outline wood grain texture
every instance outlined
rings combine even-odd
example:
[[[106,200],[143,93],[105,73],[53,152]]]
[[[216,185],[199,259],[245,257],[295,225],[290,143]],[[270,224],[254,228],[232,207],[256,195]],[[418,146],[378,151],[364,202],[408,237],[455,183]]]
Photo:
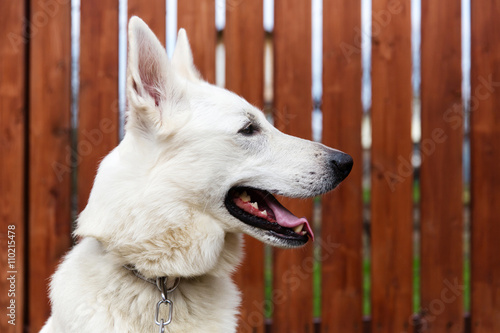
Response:
[[[322,247],[321,263],[322,267],[322,312],[321,332],[362,332],[362,224],[363,220],[362,183],[362,169],[361,120],[363,111],[361,101],[361,46],[357,41],[357,32],[361,25],[361,0],[333,0],[324,2],[323,9],[323,144],[343,151],[351,155],[354,160],[353,170],[346,180],[340,185],[340,189],[324,196],[322,200],[322,241],[333,246]]]
[[[215,83],[215,56],[216,38],[215,17],[215,0],[183,0],[177,2],[178,24],[178,28],[184,28],[186,30],[193,53],[194,64],[205,80],[211,83]]]
[[[226,28],[224,34],[224,40],[226,51],[226,88],[240,95],[259,108],[263,107],[264,54],[263,5],[263,0],[255,1],[241,1],[233,7],[226,5]],[[259,241],[245,234],[245,258],[235,275],[235,279],[242,294],[238,332],[264,333],[265,329],[264,306],[264,245]]]
[[[472,333],[500,332],[500,258],[498,254],[500,234],[500,176],[498,169],[500,162],[500,36],[500,23],[499,19],[500,11],[500,2],[493,0],[471,2],[471,35],[472,39],[471,60],[471,118],[472,176],[471,180],[472,210],[472,234],[471,311]]]
[[[373,0],[372,39],[372,149],[371,156],[372,172],[371,221],[372,313],[372,333],[392,333],[411,332],[412,298],[412,235],[413,231],[412,206],[412,196],[413,174],[410,163],[412,150],[411,133],[412,90],[411,83],[412,58],[411,53],[411,1]]]
[[[242,96],[252,104],[259,108],[263,107],[264,56],[264,41],[265,33],[263,27],[263,0],[250,1],[246,1],[241,1],[236,7],[228,7],[226,10],[226,27],[224,33],[224,40],[226,51],[226,88]]]
[[[118,3],[113,0],[88,0],[81,2],[81,22],[80,77],[80,86],[78,124],[78,141],[76,150],[78,170],[78,207],[81,212],[85,207],[92,187],[99,163],[118,143],[118,38]]]
[[[166,46],[166,0],[150,0],[146,1],[136,0],[128,0],[128,17],[134,16],[134,15],[139,17],[146,22],[146,23],[151,29],[155,34],[163,45]]]
[[[71,66],[70,39],[70,2],[53,2],[49,14],[45,3],[34,0],[30,2],[30,20],[37,28],[30,39],[29,108],[29,218],[29,299],[28,308],[29,332],[38,332],[50,314],[50,308],[48,300],[48,282],[62,256],[68,249],[71,243],[70,188],[71,165],[70,156],[70,131],[71,84],[70,77]]]
[[[27,89],[25,75],[27,41],[24,36],[23,21],[25,14],[25,3],[21,1],[17,2],[3,1],[0,5],[0,11],[2,15],[0,22],[0,81],[0,150],[1,154],[0,173],[0,246],[1,251],[0,262],[0,307],[2,311],[2,317],[0,321],[0,331],[7,333],[23,333],[24,314],[25,276],[26,270],[24,252],[26,231],[25,224],[26,217],[25,196],[25,178],[26,156],[25,144],[27,107],[26,98]]]
[[[311,1],[297,0],[288,1],[282,0],[275,0],[274,52],[274,94],[275,123],[280,130],[289,134],[308,139],[312,138],[311,116],[312,112],[311,80]],[[314,260],[311,241],[307,244],[304,248],[293,250],[282,250],[276,249],[274,253],[273,294],[273,321],[272,332],[282,333],[301,332],[313,332],[312,285],[313,266]],[[304,216],[312,223],[312,200],[282,200],[285,206],[289,208],[296,216]]]
[[[422,127],[421,154],[422,163],[420,172],[421,188],[421,300],[422,332],[464,332],[464,314],[463,293],[457,294],[455,290],[450,290],[450,285],[456,284],[463,285],[463,198],[462,165],[463,127],[461,123],[453,126],[446,120],[449,113],[462,108],[461,86],[462,82],[461,63],[461,0],[443,1],[426,0],[422,2],[422,46],[421,71],[422,75],[421,96],[422,103],[421,114]]]

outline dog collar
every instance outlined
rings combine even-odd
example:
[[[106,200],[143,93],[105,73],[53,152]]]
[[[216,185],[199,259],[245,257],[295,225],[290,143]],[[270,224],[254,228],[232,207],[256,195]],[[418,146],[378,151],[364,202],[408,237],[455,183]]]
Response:
[[[158,287],[158,289],[162,290],[163,289],[158,286],[158,280],[160,279],[164,279],[165,281],[165,287],[167,287],[166,283],[167,285],[169,278],[168,276],[157,277],[156,279],[148,278],[139,272],[134,266],[130,264],[125,264],[127,265],[123,265],[124,268],[130,271],[137,277],[142,280],[147,282]],[[177,287],[180,281],[180,277],[176,277],[174,281],[173,287],[167,288],[167,292],[171,292],[175,290]]]
[[[135,276],[151,284],[156,285],[159,290],[161,294],[161,300],[156,304],[155,313],[155,324],[160,327],[160,332],[164,332],[165,326],[169,325],[172,321],[173,309],[173,301],[168,298],[169,293],[173,292],[178,286],[180,282],[180,277],[175,277],[174,283],[172,287],[168,288],[168,276],[157,277],[156,279],[151,279],[146,277],[142,274],[132,265],[124,265],[123,267],[128,270],[134,273]],[[160,317],[160,309],[162,305],[168,306],[168,317],[165,319]]]
[[[146,277],[137,270],[134,265],[129,264],[125,264],[127,265],[123,265],[124,268],[130,271],[137,277],[142,280],[154,285],[156,285],[156,280],[158,279],[154,279],[148,278]],[[167,276],[164,277],[167,278]]]

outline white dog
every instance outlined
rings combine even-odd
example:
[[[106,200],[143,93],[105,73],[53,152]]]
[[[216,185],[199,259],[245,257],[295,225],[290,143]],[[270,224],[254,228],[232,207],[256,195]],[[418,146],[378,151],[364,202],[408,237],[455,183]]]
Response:
[[[271,194],[302,198],[319,195],[333,189],[349,174],[353,163],[350,156],[320,144],[285,135],[273,127],[261,112],[237,95],[203,81],[193,65],[191,50],[184,30],[180,30],[173,58],[170,62],[162,45],[143,21],[134,16],[130,21],[127,91],[129,109],[124,140],[101,162],[87,206],[80,216],[75,234],[83,239],[65,258],[53,277],[51,284],[52,315],[41,332],[85,332],[89,333],[112,332],[235,332],[240,295],[229,277],[242,258],[241,232],[274,246],[293,249],[304,244],[314,235],[306,219],[296,217],[280,204]]]

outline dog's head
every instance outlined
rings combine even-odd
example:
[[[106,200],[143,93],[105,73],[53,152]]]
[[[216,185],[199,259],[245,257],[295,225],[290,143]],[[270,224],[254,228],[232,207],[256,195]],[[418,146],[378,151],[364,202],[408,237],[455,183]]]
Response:
[[[270,124],[263,113],[238,96],[226,90],[203,81],[194,66],[190,47],[184,30],[180,30],[172,61],[168,59],[164,48],[144,22],[135,17],[130,20],[127,86],[128,109],[125,137],[118,147],[101,164],[88,206],[117,199],[122,205],[121,219],[134,220],[127,225],[106,227],[91,225],[86,229],[108,228],[107,234],[120,234],[116,227],[132,232],[137,236],[154,232],[162,234],[186,225],[200,226],[208,220],[210,225],[204,229],[220,230],[224,233],[243,232],[271,245],[283,247],[295,247],[305,244],[312,233],[309,223],[303,218],[296,217],[276,200],[273,194],[296,198],[317,196],[333,189],[349,174],[353,163],[350,156],[320,144],[283,134]],[[114,205],[105,203],[108,210]]]

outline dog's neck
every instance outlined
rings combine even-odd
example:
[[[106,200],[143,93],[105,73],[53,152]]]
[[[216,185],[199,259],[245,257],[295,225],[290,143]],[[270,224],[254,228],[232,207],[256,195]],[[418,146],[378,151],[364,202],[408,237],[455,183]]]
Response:
[[[242,255],[242,234],[228,233],[225,237],[224,247],[220,254],[219,259],[214,267],[203,274],[199,275],[205,275],[205,274],[217,276],[227,275],[233,272],[241,261]],[[138,278],[151,284],[156,285],[159,278],[165,278],[173,284],[183,278],[191,278],[194,276],[188,275],[169,276],[167,274],[155,277],[149,277],[145,275],[132,264],[124,264],[123,268],[133,274]]]
[[[149,198],[142,195],[125,197],[117,204],[107,197],[91,195],[89,203],[78,219],[78,227],[74,234],[83,237],[93,237],[101,243],[106,252],[114,256],[121,265],[131,264],[144,276],[151,279],[161,276],[178,277],[195,277],[207,274],[214,275],[228,275],[233,271],[239,262],[242,254],[241,235],[225,231],[216,217],[201,211],[192,210],[178,204],[175,212],[155,209],[156,205]],[[139,215],[137,206],[142,207]],[[129,202],[134,200],[138,202]]]
[[[67,257],[52,280],[51,295],[55,317],[53,321],[64,323],[63,329],[48,330],[48,332],[72,331],[105,332],[139,332],[144,333],[159,330],[154,320],[155,307],[163,298],[159,288],[138,278],[131,272],[123,268],[123,259],[106,250],[101,242],[91,237],[87,237],[79,242]],[[236,322],[236,310],[240,300],[238,291],[232,282],[229,274],[216,274],[209,273],[190,278],[182,278],[176,289],[168,293],[175,279],[168,279],[166,296],[175,306],[171,325],[167,328],[169,332],[226,332],[235,330]],[[167,306],[161,306],[161,319],[168,319]],[[240,236],[233,234],[228,237],[233,240],[238,240]],[[219,263],[219,267],[226,268],[220,257]],[[76,297],[79,302],[73,302],[71,297]],[[104,316],[105,320],[100,320]],[[72,321],[76,318],[77,322]]]

